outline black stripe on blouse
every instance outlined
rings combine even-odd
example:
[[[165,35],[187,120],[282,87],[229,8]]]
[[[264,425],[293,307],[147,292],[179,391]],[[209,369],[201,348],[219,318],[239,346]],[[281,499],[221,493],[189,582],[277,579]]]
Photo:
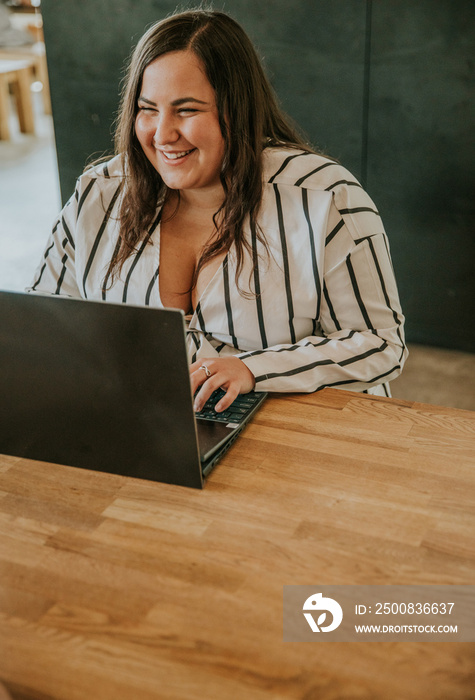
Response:
[[[161,209],[151,226],[141,245],[139,250],[136,254],[134,259],[131,265],[125,281],[122,300],[123,303],[126,303],[127,299],[128,289],[131,276],[140,258],[149,242],[151,237],[157,226],[161,218]]]
[[[62,269],[60,275],[57,282],[57,286],[55,292],[56,295],[59,295],[61,290],[62,283],[63,283],[67,268],[66,263],[68,259],[68,255],[66,254],[65,254],[62,259]]]
[[[351,384],[358,383],[363,383],[374,384],[378,382],[394,372],[399,369],[401,365],[397,364],[389,370],[366,381],[357,379],[349,380],[341,380],[337,382],[323,384],[318,390],[327,387],[332,387]],[[385,386],[385,384],[382,385]]]
[[[273,373],[257,376],[255,379],[256,382],[280,377],[293,376],[312,370],[317,367],[330,365],[347,366],[366,359],[374,354],[380,353],[388,347],[388,343],[385,341],[377,348],[373,348],[359,355],[353,356],[342,361],[337,362],[331,359],[318,360],[318,361],[305,365],[280,373]],[[349,383],[352,381],[356,381],[364,383],[370,383],[363,380],[349,380],[345,382],[340,383]],[[324,386],[334,386],[334,384],[329,384],[325,383]]]
[[[277,349],[267,348],[269,349],[251,351],[240,355],[241,358],[254,357],[264,354],[265,352],[269,353],[271,352],[277,354],[283,352],[291,352],[303,347],[316,347],[318,348],[331,342],[335,342],[335,339],[324,337],[326,338],[320,338],[316,343],[311,340],[308,340],[304,343],[299,342],[292,346],[287,346]],[[347,335],[336,340],[338,342],[350,339],[358,332],[352,329]]]
[[[273,185],[275,196],[277,209],[279,230],[282,250],[286,295],[287,299],[288,319],[291,340],[292,344],[296,342],[296,337],[293,320],[294,314],[290,277],[289,264],[285,229],[281,199],[278,185]]]
[[[150,305],[150,298],[154,287],[157,282],[159,274],[159,266],[158,266],[147,288],[145,299],[145,305],[148,306]]]
[[[399,359],[400,362],[404,355],[406,348],[405,342],[402,338],[402,334],[400,332],[400,325],[401,323],[398,316],[398,336],[400,337],[402,345],[401,352]],[[394,269],[390,252],[389,247],[388,240],[385,235],[383,239],[384,240],[389,262],[394,275]]]
[[[315,390],[318,391],[324,388],[329,388],[354,384],[373,384],[377,383],[380,379],[390,374],[400,367],[397,365],[390,370],[382,375],[373,378],[368,380],[368,381],[356,379],[352,380],[341,380],[337,382],[323,384]],[[369,394],[369,391],[365,392]],[[362,391],[358,393],[363,393]]]
[[[83,286],[84,296],[87,300],[86,283],[87,279],[101,240],[112,211],[121,189],[122,183],[120,183],[116,189],[106,212],[99,230],[97,234],[92,248],[86,265],[83,277]]]
[[[350,278],[352,287],[359,307],[363,317],[368,329],[375,330],[370,318],[360,293],[354,270],[351,260],[349,255],[346,260],[346,264],[347,268]]]
[[[391,310],[394,320],[397,326],[397,333],[404,350],[404,343],[400,329],[401,321],[396,311],[392,308],[388,293],[386,287],[384,279],[375,250],[373,242],[369,236],[368,241],[371,252],[376,270],[379,278],[382,290],[386,303],[387,307]]]
[[[44,263],[41,268],[40,273],[37,280],[36,280],[32,286],[32,290],[34,291],[41,281],[44,272],[46,268],[46,262],[44,262]],[[54,241],[45,252],[43,260],[47,261],[46,260],[48,257],[49,253],[55,246]]]
[[[82,208],[92,188],[96,182],[96,179],[92,179],[88,184],[80,198],[78,204],[77,215],[77,219],[79,216]]]
[[[226,310],[227,314],[228,328],[229,335],[231,336],[234,348],[239,349],[237,339],[235,335],[231,303],[230,296],[229,277],[228,266],[228,257],[227,254],[222,266],[223,272],[223,280],[225,303]]]
[[[311,250],[313,274],[318,297],[314,323],[314,331],[315,329],[315,320],[320,317],[321,295],[321,284],[318,269],[317,259],[315,247],[315,238],[310,216],[308,204],[308,192],[306,189],[302,189],[302,200],[304,213],[307,223]]]
[[[329,295],[327,285],[324,279],[323,288],[323,292],[326,303],[328,307],[329,312],[336,329],[338,331],[342,330],[342,329],[335,312]]]
[[[66,236],[73,250],[75,250],[75,244],[71,233],[69,229],[63,216],[61,220],[61,223]]]
[[[259,265],[259,257],[257,249],[257,238],[255,228],[251,225],[251,240],[252,248],[253,270],[254,287],[256,308],[261,339],[262,347],[264,348],[268,347],[263,312],[260,284]]]
[[[352,214],[366,212],[372,213],[378,216],[380,216],[379,212],[376,210],[369,207],[357,207],[355,208],[351,208],[343,209],[339,210],[340,214],[343,215],[348,214]]]
[[[275,178],[281,174],[287,166],[294,158],[303,156],[308,155],[311,153],[309,152],[300,152],[302,153],[297,153],[289,156],[285,159],[275,174],[269,179],[268,184],[272,184]]]
[[[298,187],[302,185],[302,184],[305,180],[323,169],[328,167],[337,165],[335,162],[331,161],[327,162],[311,171],[297,180],[294,184]]]
[[[206,329],[204,320],[201,308],[201,302],[199,301],[196,308],[195,312],[197,316],[200,326],[201,330],[206,334]]]
[[[358,182],[354,181],[342,180],[340,180],[327,187],[326,187],[324,191],[329,191],[336,187],[340,185],[354,186],[362,188],[362,187]]]
[[[187,333],[187,337],[191,337],[196,349],[195,350],[192,355],[190,364],[194,363],[196,361],[197,355],[198,349],[199,351],[200,344],[196,337],[195,332],[188,330]]]
[[[340,219],[338,223],[327,236],[325,241],[325,245],[328,245],[333,239],[340,230],[345,224],[344,220]]]

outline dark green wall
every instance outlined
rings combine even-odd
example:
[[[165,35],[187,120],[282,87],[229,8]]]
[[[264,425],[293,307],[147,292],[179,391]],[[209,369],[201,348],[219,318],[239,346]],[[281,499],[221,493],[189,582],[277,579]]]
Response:
[[[381,213],[389,235],[402,303],[407,319],[407,334],[410,341],[475,352],[472,304],[475,297],[473,266],[474,254],[474,98],[475,6],[472,0],[391,0],[373,3],[368,0],[232,0],[213,3],[216,10],[223,7],[243,25],[256,44],[283,105],[306,132],[314,145],[337,158],[366,184]],[[173,11],[178,3],[170,0],[42,0],[42,4],[62,195],[66,201],[74,187],[75,180],[89,157],[111,149],[113,119],[117,110],[119,85],[125,60],[146,26]],[[184,8],[196,3],[181,3]]]
[[[474,309],[475,295],[475,99],[475,3],[471,0],[392,0],[373,3],[372,26],[371,74],[369,100],[368,165],[367,187],[379,207],[391,240],[400,291],[407,317],[407,336],[415,342],[475,351]]]

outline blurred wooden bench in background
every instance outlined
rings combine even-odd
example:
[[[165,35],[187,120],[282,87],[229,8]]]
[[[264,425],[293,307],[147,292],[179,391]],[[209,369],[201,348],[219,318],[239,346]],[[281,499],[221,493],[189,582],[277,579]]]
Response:
[[[49,83],[45,47],[44,42],[40,41],[30,46],[6,47],[0,47],[0,60],[25,60],[29,62],[30,79],[30,83],[37,82],[41,83],[40,87],[42,91],[43,107],[45,114],[51,114],[51,104]]]
[[[11,91],[16,108],[21,133],[34,133],[35,129],[33,108],[31,94],[31,73],[34,63],[28,59],[6,59],[0,55],[0,139],[5,140],[10,139],[10,110],[11,104],[10,95]]]

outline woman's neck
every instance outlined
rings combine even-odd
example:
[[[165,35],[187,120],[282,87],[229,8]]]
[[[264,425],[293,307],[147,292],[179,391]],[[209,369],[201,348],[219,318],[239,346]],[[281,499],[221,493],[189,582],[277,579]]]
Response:
[[[167,209],[171,212],[175,211],[184,214],[194,214],[198,216],[207,216],[215,214],[221,207],[225,197],[223,187],[206,190],[181,190],[183,191],[169,190],[167,195],[165,204]]]

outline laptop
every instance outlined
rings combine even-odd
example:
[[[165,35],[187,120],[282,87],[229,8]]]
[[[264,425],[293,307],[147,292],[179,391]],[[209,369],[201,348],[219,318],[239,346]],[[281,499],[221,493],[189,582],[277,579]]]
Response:
[[[209,473],[265,400],[267,394],[255,392],[238,397],[229,414],[223,417],[206,408],[201,416],[194,414],[187,357],[184,313],[179,310],[160,309],[0,290],[0,453],[201,489]]]

